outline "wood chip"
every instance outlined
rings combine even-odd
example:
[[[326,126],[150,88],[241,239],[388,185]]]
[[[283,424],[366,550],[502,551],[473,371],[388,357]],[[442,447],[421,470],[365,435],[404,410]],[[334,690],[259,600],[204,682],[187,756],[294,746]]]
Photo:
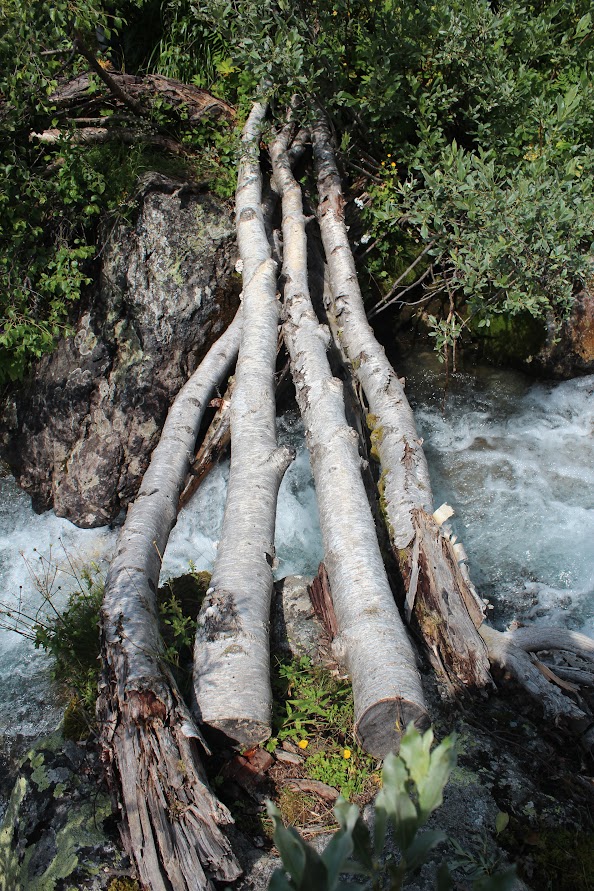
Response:
[[[338,790],[322,782],[309,779],[296,779],[291,781],[287,784],[289,788],[294,790],[312,793],[317,795],[325,801],[333,802],[338,798],[339,794]]]
[[[277,749],[275,752],[275,756],[278,761],[289,764],[298,765],[302,764],[303,759],[296,754],[290,752],[284,751],[281,749]]]

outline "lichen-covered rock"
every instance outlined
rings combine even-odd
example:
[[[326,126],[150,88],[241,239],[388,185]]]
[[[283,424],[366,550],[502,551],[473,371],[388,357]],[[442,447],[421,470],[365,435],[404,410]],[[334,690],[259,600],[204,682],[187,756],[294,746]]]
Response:
[[[150,173],[141,184],[139,214],[135,225],[117,224],[105,238],[99,287],[94,300],[78,321],[75,336],[61,341],[55,351],[38,363],[23,386],[11,396],[2,413],[0,446],[19,484],[32,496],[34,508],[40,511],[54,506],[56,513],[86,528],[101,525],[113,520],[135,495],[172,399],[226,325],[238,304],[239,278],[233,273],[236,259],[233,222],[228,210],[218,199],[188,184]]]
[[[545,346],[535,358],[538,370],[556,378],[570,378],[582,374],[590,374],[594,372],[594,287],[590,285],[577,294],[571,315],[561,327],[560,331],[551,331]]]
[[[93,891],[107,891],[112,888],[115,879],[126,879],[128,888],[138,888],[131,877],[130,864],[118,847],[109,799],[98,787],[93,772],[97,770],[96,759],[86,760],[86,750],[56,734],[40,742],[27,754],[20,769],[0,831],[0,891],[68,891],[75,888]]]
[[[271,649],[278,656],[285,658],[307,656],[316,661],[321,661],[328,656],[324,649],[325,636],[323,627],[315,615],[307,588],[312,581],[300,576],[296,575],[287,577],[275,583],[271,614]]]

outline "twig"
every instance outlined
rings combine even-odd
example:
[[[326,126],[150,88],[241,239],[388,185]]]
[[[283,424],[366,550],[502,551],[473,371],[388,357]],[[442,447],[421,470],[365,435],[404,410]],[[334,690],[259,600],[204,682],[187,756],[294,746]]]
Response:
[[[138,116],[144,116],[146,112],[142,105],[139,103],[124,90],[119,85],[115,80],[99,63],[95,56],[86,45],[80,34],[78,32],[74,38],[73,45],[74,49],[83,56],[88,63],[93,72],[105,83],[109,90]]]
[[[396,280],[393,284],[390,290],[378,303],[374,308],[372,312],[375,314],[380,311],[380,307],[387,303],[394,295],[398,286],[417,265],[421,260],[430,250],[435,244],[435,239],[433,239],[415,259],[408,267]]]
[[[401,291],[388,302],[381,301],[372,309],[368,315],[368,319],[371,319],[395,303],[399,303],[412,306],[417,305],[433,297],[435,292],[428,294],[419,300],[412,303],[408,303],[400,299],[404,294],[415,288],[424,281],[425,278],[431,273],[433,266],[431,265],[428,269],[424,271],[422,275],[410,285],[406,287]]]

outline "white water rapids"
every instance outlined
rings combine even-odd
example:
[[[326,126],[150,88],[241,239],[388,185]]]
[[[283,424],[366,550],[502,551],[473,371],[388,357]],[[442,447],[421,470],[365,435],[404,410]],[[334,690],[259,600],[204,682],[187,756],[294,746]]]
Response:
[[[453,377],[443,407],[443,379],[430,359],[415,370],[407,370],[407,393],[418,404],[417,417],[429,459],[436,504],[447,501],[457,510],[453,523],[469,554],[471,573],[482,594],[495,601],[494,620],[500,623],[519,617],[551,621],[594,632],[594,376],[558,384],[530,384],[518,374],[490,369]],[[36,517],[27,498],[9,478],[0,480],[0,601],[34,615],[42,599],[30,574],[47,567],[46,559],[63,564],[95,560],[113,548],[116,533],[109,530],[80,530],[49,513]],[[0,738],[40,733],[57,724],[60,711],[51,690],[46,659],[31,643],[13,632],[0,629]],[[322,556],[315,497],[308,460],[299,423],[290,414],[280,421],[280,437],[298,447],[298,454],[281,487],[277,525],[277,578],[294,573],[313,575]],[[228,469],[227,462],[214,470],[178,521],[166,550],[162,578],[187,572],[191,560],[197,569],[211,569],[220,530]],[[65,576],[58,596],[63,602],[69,579]]]

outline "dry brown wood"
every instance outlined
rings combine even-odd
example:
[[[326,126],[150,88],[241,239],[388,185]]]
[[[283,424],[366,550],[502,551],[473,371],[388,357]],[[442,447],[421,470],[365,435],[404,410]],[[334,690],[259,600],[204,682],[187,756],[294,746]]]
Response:
[[[308,591],[313,608],[316,615],[322,623],[331,640],[335,638],[338,632],[338,627],[331,594],[328,577],[323,561],[319,566],[317,575],[308,587]]]
[[[220,399],[220,403],[203,441],[190,467],[190,472],[179,500],[178,511],[186,507],[206,477],[219,461],[227,450],[231,439],[230,416],[230,404],[233,388],[234,378],[231,378],[224,396]]]
[[[338,798],[339,794],[338,790],[320,781],[308,779],[291,779],[286,785],[293,790],[316,794],[325,801],[334,802]]]
[[[189,123],[195,123],[206,115],[232,120],[235,116],[235,111],[229,104],[215,97],[206,90],[159,75],[136,76],[110,70],[109,77],[134,103],[144,102],[149,109],[152,100],[158,97],[164,99],[174,108],[183,108]],[[105,105],[105,94],[90,93],[91,77],[87,72],[60,84],[49,99],[59,109],[74,111],[78,108],[87,110]],[[120,103],[117,97],[113,97],[114,104],[121,107],[126,103]]]

